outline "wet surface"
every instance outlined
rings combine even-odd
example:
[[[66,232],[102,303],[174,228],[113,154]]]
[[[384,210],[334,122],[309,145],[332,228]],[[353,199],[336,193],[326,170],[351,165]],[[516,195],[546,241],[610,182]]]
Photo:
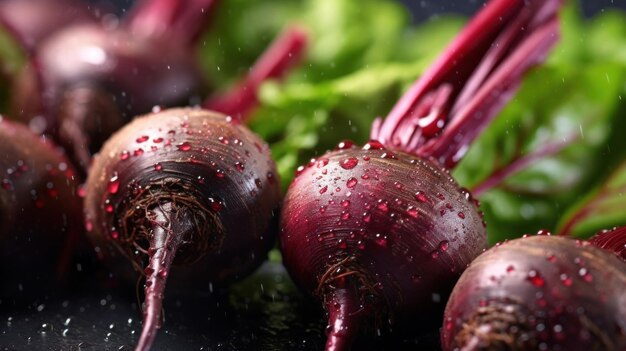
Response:
[[[325,324],[323,312],[317,308],[317,304],[300,294],[293,285],[280,264],[267,263],[252,276],[233,286],[225,293],[207,291],[203,293],[167,295],[164,306],[165,322],[158,335],[153,350],[322,350],[325,342],[324,330]],[[135,295],[127,291],[133,287],[119,287],[113,292],[104,291],[94,283],[87,283],[86,290],[59,298],[49,298],[20,307],[8,306],[6,299],[0,305],[0,350],[131,350],[140,332],[141,315]],[[370,336],[361,336],[354,349],[381,350],[438,349],[438,332],[414,332],[421,329],[406,322],[405,329],[415,329],[411,332],[383,332],[378,337],[373,329],[369,331]]]

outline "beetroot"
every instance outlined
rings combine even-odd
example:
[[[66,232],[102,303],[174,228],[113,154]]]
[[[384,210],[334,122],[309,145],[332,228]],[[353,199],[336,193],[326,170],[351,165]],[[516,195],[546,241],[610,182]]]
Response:
[[[139,2],[119,24],[111,19],[102,23],[87,21],[61,29],[38,43],[28,64],[16,80],[12,102],[14,113],[29,124],[35,131],[50,134],[66,149],[84,174],[91,161],[91,154],[97,151],[106,139],[134,116],[148,112],[155,106],[167,107],[199,104],[208,91],[209,85],[196,59],[197,40],[209,21],[216,0],[145,0]],[[238,101],[242,110],[227,109],[224,113],[247,113],[256,102],[256,90],[263,79],[281,77],[299,57],[305,42],[303,34],[291,29],[280,42],[282,50],[275,50],[261,62],[261,67],[254,67],[243,85],[237,87],[233,94],[242,96]],[[23,28],[24,33],[15,34],[18,38],[31,34],[28,28]],[[10,16],[0,11],[0,18]]]
[[[442,166],[453,167],[467,149],[469,144],[513,94],[524,72],[543,58],[556,39],[558,1],[520,1],[496,0],[489,3],[472,21],[439,59],[396,105],[384,122],[377,120],[372,129],[372,140],[361,149],[345,141],[337,149],[299,168],[286,196],[281,215],[281,246],[285,265],[296,283],[322,301],[329,314],[327,350],[347,350],[361,323],[441,308],[432,302],[444,300],[461,272],[486,246],[486,232],[476,203],[468,192],[459,186]]]
[[[58,150],[48,142],[42,141],[25,127],[5,120],[0,115],[0,267],[3,279],[0,296],[6,296],[14,300],[24,295],[33,295],[41,292],[37,287],[44,285],[49,287],[65,278],[73,249],[79,242],[82,234],[80,222],[81,214],[81,202],[77,192],[78,183],[74,176],[75,172],[70,164]]]
[[[464,273],[455,287],[446,308],[442,333],[442,350],[624,350],[626,346],[626,307],[624,293],[626,286],[626,263],[613,255],[588,243],[567,238],[542,235],[517,239],[493,248],[477,258]]]
[[[275,168],[267,145],[237,120],[215,112],[190,108],[167,110],[136,119],[112,136],[95,159],[86,186],[85,212],[89,236],[108,260],[130,260],[136,269],[145,274],[144,326],[136,350],[148,350],[160,325],[161,307],[165,285],[171,272],[173,276],[208,287],[209,283],[235,279],[249,273],[263,261],[273,242],[275,227],[275,215],[280,198],[280,190]]]

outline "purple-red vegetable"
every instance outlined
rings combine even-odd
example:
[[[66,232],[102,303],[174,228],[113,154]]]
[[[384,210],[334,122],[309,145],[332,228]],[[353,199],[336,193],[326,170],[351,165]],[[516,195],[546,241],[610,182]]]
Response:
[[[442,308],[432,301],[444,301],[460,273],[486,246],[486,233],[477,202],[451,178],[448,170],[458,162],[472,141],[511,97],[525,72],[543,59],[558,37],[557,11],[561,1],[494,0],[490,2],[471,22],[435,63],[400,100],[384,121],[377,119],[372,128],[371,141],[360,149],[346,141],[336,150],[320,157],[299,168],[286,196],[281,215],[281,246],[285,265],[296,283],[322,301],[329,315],[327,350],[348,350],[360,325],[377,320]]]
[[[446,308],[441,336],[443,351],[465,350],[626,350],[626,263],[614,255],[587,242],[563,237],[540,235],[517,239],[495,247],[478,257],[466,270],[455,287]]]
[[[86,21],[60,29],[36,43],[28,63],[17,79],[13,90],[12,107],[15,115],[29,123],[32,129],[52,135],[68,152],[81,172],[85,173],[91,161],[91,156],[111,134],[135,116],[149,112],[154,106],[169,107],[199,104],[210,86],[200,68],[195,50],[199,36],[207,26],[217,0],[144,0],[138,2],[128,15],[121,19],[100,22]],[[229,114],[246,114],[256,103],[257,88],[263,80],[280,77],[299,59],[306,42],[304,34],[292,28],[282,39],[250,72],[241,85],[224,98],[238,96],[235,106],[211,100],[205,106]],[[29,28],[14,26],[17,39],[34,35]],[[0,9],[0,22],[11,24],[13,15]],[[41,6],[50,6],[49,2],[43,1]],[[24,47],[30,46],[22,40]]]
[[[170,276],[208,287],[209,283],[235,279],[249,273],[264,260],[273,243],[280,192],[276,171],[268,146],[235,118],[205,110],[188,108],[167,110],[136,119],[112,136],[95,158],[86,186],[85,213],[90,238],[108,260],[130,260],[136,269],[145,275],[145,296],[143,329],[136,350],[148,350],[160,325],[161,308],[166,281]]]
[[[32,296],[40,292],[40,286],[52,287],[64,278],[73,252],[82,237],[81,212],[81,200],[77,193],[78,183],[74,176],[75,172],[69,162],[52,144],[37,137],[27,127],[7,121],[0,116],[0,268],[2,279],[0,295],[6,297],[5,301],[15,300],[26,294]]]

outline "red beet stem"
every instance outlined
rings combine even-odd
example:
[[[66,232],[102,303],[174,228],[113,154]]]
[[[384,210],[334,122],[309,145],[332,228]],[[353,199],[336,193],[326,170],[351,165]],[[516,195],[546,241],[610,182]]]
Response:
[[[152,209],[153,218],[151,218],[152,228],[149,251],[150,257],[148,265],[145,271],[146,275],[143,328],[135,350],[138,351],[149,350],[156,336],[156,332],[160,327],[162,304],[167,277],[175,257],[176,253],[181,245],[194,231],[192,217],[185,208],[177,207],[171,203],[164,203]]]
[[[558,38],[557,11],[561,4],[561,0],[493,0],[473,19],[433,65],[409,90],[399,101],[384,121],[373,124],[371,137],[388,146],[424,157],[434,157],[447,167],[452,168],[458,163],[470,144],[496,115],[517,89],[524,73],[543,59]]]
[[[614,253],[623,260],[626,261],[626,226],[622,226],[624,227],[615,228],[611,230],[605,230],[595,235],[591,238],[589,240],[593,245],[604,249]]]
[[[258,89],[263,82],[269,79],[279,79],[283,77],[295,66],[300,62],[305,53],[307,47],[308,37],[306,33],[302,28],[295,26],[291,26],[278,37],[257,61],[246,76],[234,87],[224,94],[209,98],[204,104],[205,108],[221,112],[244,121],[249,114],[258,104]]]
[[[327,340],[325,348],[326,351],[341,351],[350,349],[357,335],[362,316],[359,300],[355,291],[346,287],[334,289],[327,300],[326,307],[329,313],[328,323],[329,328]]]
[[[189,45],[193,44],[199,37],[209,24],[217,4],[219,0],[143,0],[134,7],[131,14],[125,18],[126,24],[134,34],[149,37],[162,37],[166,36]]]

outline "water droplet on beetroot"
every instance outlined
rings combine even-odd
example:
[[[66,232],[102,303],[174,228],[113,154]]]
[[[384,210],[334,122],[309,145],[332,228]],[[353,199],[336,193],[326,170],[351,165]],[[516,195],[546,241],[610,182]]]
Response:
[[[567,287],[570,287],[573,283],[573,282],[572,278],[568,276],[569,275],[563,273],[563,274],[560,275],[560,279],[563,285]]]
[[[413,207],[414,206],[409,206],[406,211],[408,215],[414,218],[417,218],[419,213],[418,212],[417,208]]]
[[[431,258],[434,259],[438,259],[439,257],[439,251],[437,250],[435,250],[431,252]]]
[[[380,200],[379,200],[376,207],[381,211],[383,212],[387,212],[388,210],[388,206],[387,202]]]
[[[555,263],[557,261],[557,257],[553,254],[551,254],[546,258],[547,260],[548,261],[552,263]]]
[[[133,153],[133,156],[140,156],[144,154],[144,150],[141,148],[136,149]]]
[[[343,140],[337,145],[336,150],[343,150],[351,148],[355,145],[354,144],[352,141],[348,140]]]
[[[590,283],[593,281],[593,277],[586,268],[582,267],[584,268],[580,268],[578,273],[580,277],[582,277],[585,282]]]
[[[157,143],[162,143],[164,139],[160,137],[153,139],[153,142],[159,144]]]
[[[369,142],[364,145],[362,149],[365,150],[381,150],[385,149],[384,145],[378,141],[376,140],[370,140]]]
[[[149,137],[144,135],[145,136],[142,136],[136,139],[137,144],[138,143],[142,143],[147,141],[148,139],[149,141]]]
[[[515,269],[513,265],[509,265],[506,269],[507,274],[508,273],[512,273]]]
[[[378,232],[375,236],[375,242],[378,246],[383,247],[387,247],[388,242],[387,237],[379,233]]]
[[[157,277],[162,278],[160,279],[164,279],[166,278],[168,274],[167,270],[163,269],[158,272]]]
[[[449,246],[449,241],[445,240],[444,240],[440,242],[438,247],[440,251],[444,251],[444,252],[448,250]]]
[[[105,211],[108,213],[112,213],[114,210],[114,208],[112,204],[106,204],[105,207]]]
[[[361,240],[360,239],[357,243],[357,248],[360,250],[364,250],[365,248],[365,243]]]
[[[181,151],[186,151],[184,152],[191,150],[191,146],[189,142],[184,142],[178,145],[177,144],[177,148]]]
[[[319,209],[319,211],[321,214],[325,213],[327,206],[325,205],[321,205]]]
[[[419,191],[415,194],[415,199],[420,202],[425,203],[429,202],[427,197],[423,192]]]
[[[356,178],[352,177],[347,180],[346,185],[348,188],[352,189],[357,185],[358,181]]]
[[[210,208],[214,211],[216,212],[220,212],[223,208],[223,203],[213,198],[208,198]]]
[[[119,179],[117,173],[116,173],[110,178],[108,186],[108,192],[111,194],[115,194],[118,192],[120,183],[119,184]]]
[[[235,164],[235,168],[240,172],[242,172],[246,169],[245,168],[244,164],[240,162],[236,162]]]
[[[348,208],[350,205],[350,201],[348,200],[345,200],[341,201],[340,205],[344,208]]]
[[[350,213],[349,212],[343,211],[341,215],[341,219],[345,221],[346,219],[347,221],[350,217]]]
[[[371,214],[367,213],[365,213],[362,218],[363,222],[368,223],[371,221]]]
[[[340,162],[340,166],[344,169],[348,170],[352,169],[356,167],[358,163],[358,159],[354,157],[350,157],[341,161]]]
[[[225,172],[222,170],[219,169],[215,171],[215,175],[216,177],[221,179],[225,177]]]
[[[325,194],[323,193],[327,192],[328,188],[328,186],[325,186],[323,187],[319,190],[320,195],[321,194]]]
[[[119,237],[119,232],[117,231],[112,231],[111,234],[112,239],[117,240]]]
[[[527,279],[530,283],[537,287],[542,287],[545,285],[545,281],[538,271],[534,270],[530,270],[528,274]]]
[[[551,232],[547,230],[543,229],[542,229],[538,231],[536,235],[541,236],[550,236],[551,234]]]
[[[120,160],[127,160],[130,156],[130,152],[127,150],[125,150],[120,153]]]
[[[156,163],[154,166],[154,169],[157,171],[161,171],[163,168],[161,164],[160,163]]]
[[[88,219],[85,223],[85,228],[87,232],[91,232],[93,229],[93,223],[89,220]]]

